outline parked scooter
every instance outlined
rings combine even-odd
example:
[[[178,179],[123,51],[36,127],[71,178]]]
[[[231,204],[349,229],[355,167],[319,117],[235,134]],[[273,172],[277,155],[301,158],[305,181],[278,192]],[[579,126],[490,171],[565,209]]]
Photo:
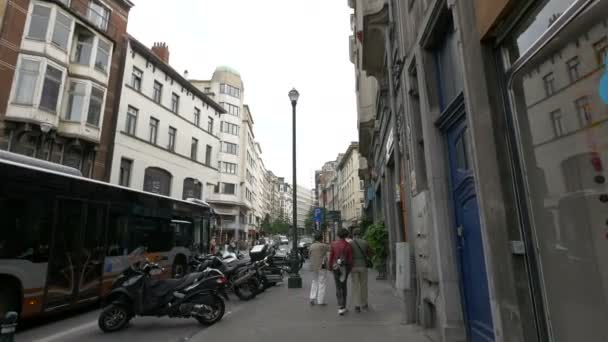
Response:
[[[134,316],[164,316],[184,318],[194,317],[198,322],[204,325],[211,325],[222,319],[225,309],[225,304],[220,294],[227,298],[224,289],[228,279],[217,269],[206,268],[203,272],[195,272],[178,279],[161,280],[153,279],[152,276],[160,274],[163,270],[158,264],[152,263],[146,259],[129,266],[114,283],[110,294],[104,303],[104,307],[98,320],[99,328],[105,332],[113,332],[124,328]],[[145,248],[138,252],[144,254]]]
[[[191,262],[191,266],[195,270],[200,270],[209,267],[217,269],[223,273],[228,279],[227,287],[233,290],[233,291],[238,298],[242,300],[249,300],[254,298],[258,294],[259,281],[255,276],[257,272],[248,261],[236,259],[222,259],[216,255],[207,255],[205,256],[195,256]]]

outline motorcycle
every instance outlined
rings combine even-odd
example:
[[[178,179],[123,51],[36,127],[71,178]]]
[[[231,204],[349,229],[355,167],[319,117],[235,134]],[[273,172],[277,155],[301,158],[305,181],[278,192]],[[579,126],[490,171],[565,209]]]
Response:
[[[189,318],[194,317],[201,325],[211,325],[222,319],[225,309],[225,303],[223,297],[228,298],[224,290],[228,280],[223,273],[216,269],[207,268],[203,271],[189,274],[179,279],[158,280],[151,277],[162,273],[162,267],[145,259],[134,264],[127,268],[114,282],[110,294],[104,302],[103,308],[98,320],[98,325],[103,332],[112,332],[117,331],[125,327],[134,316],[165,316],[181,318]]]
[[[191,263],[191,267],[195,270],[200,270],[209,267],[217,269],[223,273],[227,279],[227,287],[231,289],[238,298],[242,300],[252,300],[258,293],[259,281],[256,276],[257,272],[248,261],[236,259],[222,259],[216,255],[207,255],[205,256],[195,256]]]

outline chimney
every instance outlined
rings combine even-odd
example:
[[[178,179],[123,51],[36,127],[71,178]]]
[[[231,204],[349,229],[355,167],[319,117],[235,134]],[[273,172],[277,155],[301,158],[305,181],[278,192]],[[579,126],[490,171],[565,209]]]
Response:
[[[152,48],[152,52],[158,56],[162,61],[168,64],[169,62],[169,50],[167,44],[163,42],[155,42]]]

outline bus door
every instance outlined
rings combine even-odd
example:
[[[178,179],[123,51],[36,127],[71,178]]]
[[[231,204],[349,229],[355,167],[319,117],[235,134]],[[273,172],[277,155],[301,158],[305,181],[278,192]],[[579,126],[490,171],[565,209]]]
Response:
[[[59,199],[56,204],[56,217],[48,269],[45,310],[53,310],[75,304],[97,299],[100,293],[103,273],[105,230],[107,212],[107,205],[99,203],[68,199]]]

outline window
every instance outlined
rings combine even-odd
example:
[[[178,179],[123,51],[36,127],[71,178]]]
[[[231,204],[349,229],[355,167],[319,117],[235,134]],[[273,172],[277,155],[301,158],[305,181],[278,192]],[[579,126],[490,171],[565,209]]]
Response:
[[[207,129],[212,135],[213,133],[214,119],[212,117],[208,117],[208,125]]]
[[[99,38],[98,43],[97,52],[95,62],[95,68],[100,71],[107,72],[108,64],[110,53],[111,48],[110,44],[100,39]]]
[[[578,56],[575,56],[566,62],[570,79],[571,83],[579,79],[580,77],[580,70],[579,72],[580,61]]]
[[[136,128],[138,112],[138,109],[135,108],[131,106],[128,107],[126,126],[126,132],[131,135],[135,135],[136,133]]]
[[[143,75],[142,71],[135,67],[133,67],[132,74],[131,85],[135,90],[140,91],[141,91],[141,87]]]
[[[550,113],[550,118],[552,123],[554,135],[556,137],[558,137],[564,134],[565,132],[563,125],[562,116],[561,110],[558,109]]]
[[[174,151],[175,150],[176,138],[176,132],[177,132],[176,128],[172,127],[169,127],[168,136],[168,148],[170,151]]]
[[[31,38],[41,40],[46,40],[47,32],[49,24],[51,9],[45,6],[35,5],[32,12],[28,34],[28,38]]]
[[[57,11],[54,29],[52,39],[52,43],[64,50],[67,50],[68,43],[71,30],[72,23],[72,19],[61,12]]]
[[[153,100],[157,103],[161,103],[162,99],[162,92],[163,86],[160,82],[156,81],[154,81],[153,92]]]
[[[205,162],[206,165],[211,165],[212,155],[212,146],[208,145],[206,145],[206,149]]]
[[[40,108],[46,109],[52,112],[56,112],[57,105],[62,81],[63,75],[62,71],[54,67],[47,65],[45,77],[40,102]]]
[[[92,52],[92,48],[94,39],[94,36],[87,32],[80,32],[77,37],[77,43],[73,59],[73,62],[84,65],[89,65]]]
[[[236,144],[231,143],[227,142],[222,142],[222,152],[231,154],[236,155],[237,155],[238,145]]]
[[[247,188],[244,190],[246,190],[245,192],[245,196],[247,200],[251,201],[252,197],[252,195],[251,191]]]
[[[171,108],[173,112],[178,113],[179,107],[179,97],[176,93],[172,93],[172,97]]]
[[[96,87],[92,87],[88,110],[87,123],[97,127],[99,127],[99,125],[104,95],[104,91],[101,89]]]
[[[107,30],[110,14],[110,10],[97,1],[91,1],[89,4],[88,14],[88,18],[91,22],[93,24],[97,27],[102,30]]]
[[[59,1],[65,5],[65,6],[69,7],[70,5],[70,0],[61,0]]]
[[[549,73],[543,77],[543,81],[545,90],[546,96],[551,96],[555,91],[554,81],[554,77],[553,73]]]
[[[220,172],[230,174],[237,174],[237,164],[233,163],[225,162],[219,162],[219,164]]]
[[[152,144],[156,145],[157,143],[157,139],[159,123],[159,120],[155,118],[151,117],[150,119],[149,126],[149,142]]]
[[[240,98],[240,89],[227,84],[220,84],[220,93],[229,95],[233,97]]]
[[[202,184],[198,180],[191,178],[186,178],[185,180],[184,178],[183,191],[183,199],[185,200],[189,198],[193,198],[200,199],[202,198]]]
[[[598,65],[598,66],[602,66],[606,63],[606,59],[608,54],[608,38],[604,37],[599,41],[593,44],[593,45],[595,52]]]
[[[119,185],[123,186],[128,187],[130,184],[132,165],[133,161],[125,158],[121,158],[120,170],[119,175]]]
[[[239,117],[240,115],[240,109],[239,107],[228,103],[222,102],[220,102],[220,104],[227,112],[229,114]]]
[[[32,104],[35,90],[38,80],[40,62],[30,60],[22,59],[17,80],[16,92],[14,102],[21,104]]]
[[[224,194],[229,194],[234,195],[236,192],[236,185],[231,183],[221,183],[220,190],[221,193]]]
[[[225,133],[228,133],[234,135],[239,135],[239,126],[237,125],[226,122],[221,122],[221,131]]]
[[[204,90],[205,93],[210,93],[211,92],[211,88],[209,87],[205,87]]]
[[[200,115],[201,113],[199,108],[195,107],[194,110],[194,124],[198,127],[200,127]]]
[[[575,100],[575,105],[577,113],[581,127],[586,127],[591,125],[593,121],[590,104],[587,95]]]
[[[197,160],[198,148],[198,139],[194,138],[192,138],[190,155],[191,159],[196,160]]]
[[[146,191],[163,195],[169,196],[170,194],[172,175],[166,170],[154,167],[150,167],[145,170],[144,185],[143,190]]]

